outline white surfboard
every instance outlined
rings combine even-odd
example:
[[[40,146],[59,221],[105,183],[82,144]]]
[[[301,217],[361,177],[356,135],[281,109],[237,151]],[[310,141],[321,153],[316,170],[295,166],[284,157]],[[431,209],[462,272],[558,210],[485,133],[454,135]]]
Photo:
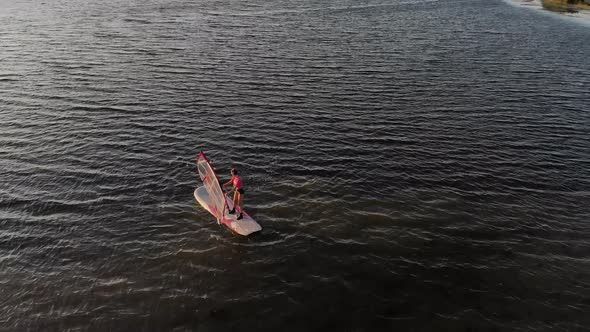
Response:
[[[242,211],[243,219],[237,221],[238,211],[234,214],[229,214],[229,210],[233,209],[234,205],[232,200],[224,194],[227,205],[227,209],[223,213],[223,217],[217,222],[225,225],[233,231],[238,234],[246,236],[259,231],[263,228],[249,215],[244,211]],[[215,207],[209,194],[205,186],[199,186],[194,192],[195,199],[199,202],[199,204],[214,216],[221,215],[215,211]]]

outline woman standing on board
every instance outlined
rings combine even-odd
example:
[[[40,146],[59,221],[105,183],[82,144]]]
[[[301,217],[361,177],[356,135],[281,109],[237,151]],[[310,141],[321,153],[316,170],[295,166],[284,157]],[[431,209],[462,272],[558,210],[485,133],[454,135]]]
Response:
[[[244,192],[242,183],[242,179],[238,175],[238,171],[236,168],[232,168],[231,171],[232,176],[231,180],[224,184],[223,185],[224,189],[227,186],[233,185],[234,189],[234,196],[233,198],[234,208],[228,213],[233,214],[235,213],[235,207],[238,206],[239,208],[239,214],[236,220],[241,220],[243,217],[242,213],[243,207],[243,200]]]

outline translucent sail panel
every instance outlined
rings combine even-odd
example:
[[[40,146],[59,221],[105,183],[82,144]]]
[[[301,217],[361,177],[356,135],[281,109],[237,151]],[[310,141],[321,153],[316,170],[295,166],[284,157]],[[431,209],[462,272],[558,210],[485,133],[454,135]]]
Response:
[[[202,152],[197,159],[197,164],[200,177],[211,199],[211,211],[218,219],[222,219],[226,205],[225,196],[220,185],[216,174],[205,155]]]

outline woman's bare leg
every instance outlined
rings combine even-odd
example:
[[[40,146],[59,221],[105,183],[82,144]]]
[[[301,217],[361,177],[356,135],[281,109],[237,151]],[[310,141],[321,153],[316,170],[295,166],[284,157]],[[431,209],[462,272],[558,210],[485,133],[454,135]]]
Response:
[[[234,194],[233,200],[234,206],[234,210],[237,208],[235,207],[239,205],[239,196],[240,196],[239,192],[235,191]]]

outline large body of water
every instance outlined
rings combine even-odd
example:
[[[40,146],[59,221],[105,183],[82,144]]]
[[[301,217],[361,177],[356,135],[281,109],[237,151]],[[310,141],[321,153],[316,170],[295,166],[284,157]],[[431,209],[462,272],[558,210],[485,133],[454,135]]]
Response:
[[[389,0],[99,1],[65,0],[44,2],[0,0],[0,331],[331,331],[462,331],[467,330],[582,331],[590,325],[590,28],[568,19],[495,0]],[[247,189],[246,208],[263,227],[262,232],[246,239],[221,226],[193,200],[193,190],[199,183],[194,157],[206,150],[225,181],[232,165],[240,168]]]

